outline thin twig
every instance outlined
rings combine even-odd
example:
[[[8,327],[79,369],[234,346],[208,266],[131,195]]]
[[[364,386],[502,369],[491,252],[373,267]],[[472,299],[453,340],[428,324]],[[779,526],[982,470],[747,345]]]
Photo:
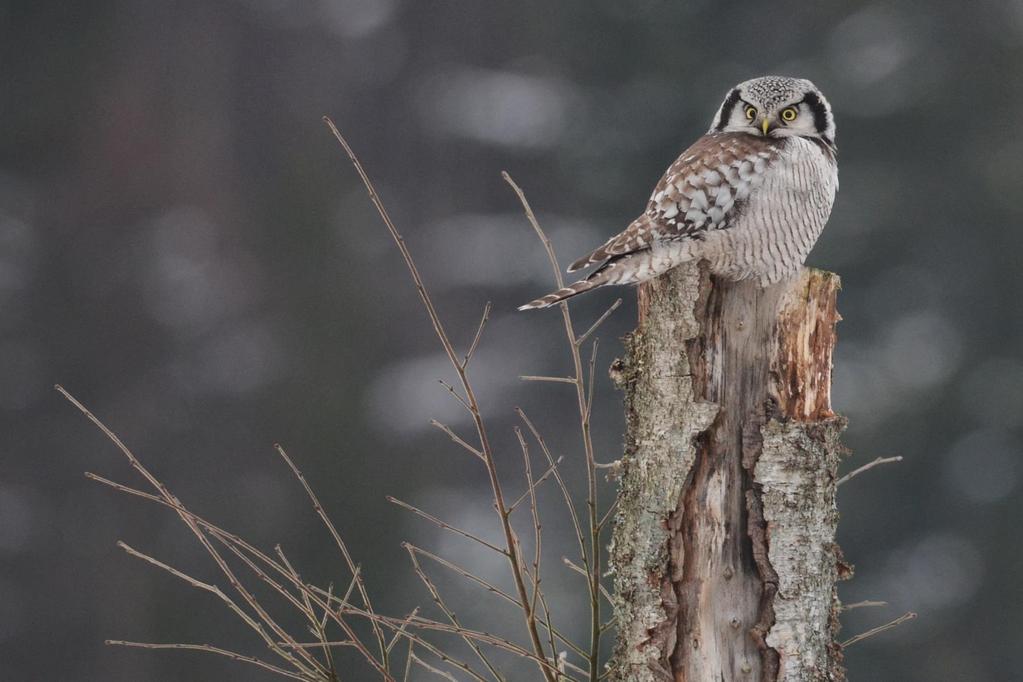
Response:
[[[397,619],[380,616],[375,614],[371,616],[365,612],[357,609],[346,609],[346,612],[377,620],[383,625],[393,630],[403,638],[428,651],[446,663],[457,668],[468,675],[477,682],[491,682],[465,663],[449,655],[428,641],[414,633],[402,628],[405,619]]]
[[[606,511],[604,515],[600,520],[598,524],[599,528],[603,529],[608,522],[608,521],[612,519],[615,511],[617,509],[619,500],[620,498],[616,497],[616,498],[609,507]]]
[[[590,408],[585,385],[585,377],[578,339],[575,333],[567,301],[562,301],[559,305],[573,363],[578,407],[587,475],[587,497],[589,548],[589,560],[584,563],[587,572],[590,601],[590,632],[591,638],[589,662],[590,679],[595,681],[599,676],[601,608],[599,592],[601,573],[601,548],[600,537],[601,529],[598,522],[598,496],[595,457],[590,426]],[[516,194],[528,221],[540,240],[548,257],[558,290],[564,287],[564,281],[552,243],[540,225],[524,193],[507,172],[502,172],[502,176]]]
[[[478,642],[489,645],[535,662],[541,670],[551,673],[558,673],[556,666],[549,660],[535,656],[532,652],[506,639],[490,633],[466,628],[421,617],[417,617],[411,621],[411,627],[456,635],[463,638],[468,637]],[[373,616],[393,628],[398,620],[380,616]],[[363,612],[356,610],[357,615],[367,615]]]
[[[579,566],[566,557],[562,557],[563,563],[571,570],[585,577],[588,577],[588,572],[583,568]],[[600,591],[602,595],[610,604],[613,604],[613,599],[611,595],[603,585],[600,585]]]
[[[168,649],[200,651],[225,656],[236,661],[249,663],[286,677],[299,680],[309,680],[310,678],[278,667],[256,658],[206,644],[186,644],[176,643],[172,644],[148,643],[118,640],[105,640],[106,645],[151,649]]]
[[[622,299],[619,298],[592,324],[590,328],[575,340],[575,345],[580,346],[591,336],[622,303]]]
[[[329,640],[323,640],[325,641],[305,642],[292,643],[284,642],[277,642],[282,646],[294,648],[305,648],[307,649],[320,648],[325,646],[330,647],[354,647],[352,640],[341,640],[337,641]]]
[[[391,496],[385,496],[388,501],[410,511],[443,529],[447,530],[471,540],[500,554],[506,556],[508,555],[507,551],[469,532],[453,526],[426,512],[412,505]]]
[[[316,596],[315,592],[295,575],[278,563],[271,560],[264,563],[298,589],[304,598],[329,611],[332,620],[339,625],[348,637],[351,645],[361,652],[364,651],[364,647],[351,625],[342,618],[340,610],[336,612]],[[298,611],[304,612],[304,606],[285,586],[275,580],[245,553],[241,551],[240,546],[221,537],[218,533],[211,531],[212,535],[216,538],[243,563],[261,580],[268,586],[283,597]],[[297,642],[288,635],[285,639],[287,644],[292,645]],[[322,643],[326,638],[320,638]]]
[[[866,600],[849,604],[843,604],[840,610],[845,611],[868,607],[883,607],[888,605],[888,602],[876,600]]]
[[[339,600],[339,603],[343,605],[348,604],[354,589],[360,580],[361,572],[361,566],[357,565],[355,571],[343,598]],[[329,593],[326,595],[328,606],[330,603],[331,597]]]
[[[449,673],[436,668],[430,665],[412,653],[410,654],[411,660],[427,671],[443,678],[451,682],[458,682],[458,680]]]
[[[588,423],[592,413],[593,400],[594,396],[596,359],[599,345],[599,339],[594,339],[591,349],[591,355],[589,363],[589,371],[588,394],[586,402],[585,415],[585,419]],[[594,460],[592,467],[597,469],[597,464]]]
[[[859,634],[841,643],[841,647],[845,648],[851,645],[898,626],[903,623],[916,618],[917,614],[913,612],[907,612],[901,616],[887,623]]]
[[[412,640],[408,640],[408,649],[405,669],[403,677],[403,682],[409,682],[410,679],[411,665],[414,658],[414,653],[413,649],[414,645]]]
[[[338,679],[337,671],[331,648],[325,645],[328,640],[325,630],[325,621],[322,622],[314,609],[309,595],[303,590],[301,596],[304,607],[303,613],[311,625],[310,630],[323,644],[322,649],[329,673],[329,679],[333,682]],[[274,549],[282,564],[292,577],[294,582],[299,583],[303,582],[300,576],[286,556],[281,546],[277,544]]]
[[[363,581],[350,552],[337,529],[327,514],[315,493],[303,474],[281,445],[277,443],[274,447],[278,453],[301,484],[312,504],[315,511],[331,535],[349,571],[352,575],[364,607],[373,614],[373,607]],[[385,640],[381,629],[374,622],[373,631],[381,653],[381,667],[386,670],[388,665]]]
[[[836,483],[836,486],[839,486],[851,479],[864,472],[877,466],[889,463],[902,462],[903,456],[894,456],[889,458],[879,457],[868,463],[839,478]]]
[[[246,564],[263,580],[273,587],[298,609],[302,611],[302,606],[296,602],[294,597],[271,579],[238,550],[241,549],[271,568],[301,591],[307,594],[316,605],[324,610],[324,617],[329,617],[337,623],[352,640],[352,645],[364,656],[370,655],[357,639],[356,635],[348,624],[329,605],[331,600],[338,601],[345,606],[355,587],[356,579],[360,573],[360,568],[356,566],[355,575],[343,599],[339,599],[328,590],[323,590],[305,585],[290,575],[285,568],[241,538],[213,524],[183,507],[175,500],[168,500],[109,480],[87,471],[86,477],[126,493],[152,501],[175,510],[180,515],[184,515],[206,530]],[[327,597],[327,601],[322,601],[315,593],[321,593]]]
[[[438,381],[471,415],[473,409],[465,399],[457,393],[454,387],[442,379],[438,379]]]
[[[537,604],[540,594],[540,585],[541,581],[540,570],[542,551],[542,541],[541,524],[536,496],[535,483],[533,479],[531,462],[528,447],[519,427],[515,425],[514,432],[519,443],[523,458],[527,489],[529,494],[531,515],[533,523],[534,535],[534,557],[532,569],[533,581],[533,590],[532,597],[529,607],[531,612],[535,614]],[[556,648],[552,647],[551,656],[556,658],[557,654]]]
[[[428,589],[435,603],[444,613],[453,626],[461,629],[462,625],[454,611],[447,606],[436,586],[423,569],[418,560],[416,553],[407,543],[405,546],[416,574]],[[479,646],[473,639],[463,636],[463,640],[477,656],[484,665],[497,680],[504,681],[503,677]],[[412,616],[406,622],[416,620],[418,616]],[[395,636],[400,636],[400,630]]]
[[[392,649],[402,636],[411,621],[417,616],[420,609],[417,605],[409,614],[399,629],[394,634],[391,641],[388,645],[388,650]]]
[[[486,580],[458,565],[440,556],[412,544],[404,543],[407,547],[456,573],[466,579],[478,585],[487,591],[515,606],[521,608],[520,604],[515,597],[502,590]],[[545,623],[541,622],[544,627],[566,646],[584,658],[586,654],[581,648],[569,639],[549,622]]]
[[[572,496],[558,468],[554,467],[554,476],[560,490],[572,523],[574,532],[579,546],[580,558],[585,564],[588,560],[585,546],[585,542],[581,525]],[[515,407],[516,412],[530,431],[534,438],[540,446],[549,464],[553,467],[554,459],[545,441],[535,426],[522,409]]]
[[[456,372],[464,394],[466,403],[478,435],[491,487],[494,505],[497,511],[505,541],[505,553],[520,602],[528,605],[528,593],[520,556],[504,495],[487,429],[474,391],[464,367],[458,358],[448,335],[404,239],[395,226],[361,163],[348,143],[328,117],[323,117],[335,138],[345,151],[363,183],[373,204],[400,252],[437,336],[452,367]],[[556,676],[545,666],[544,653],[535,617],[523,608],[524,623],[535,657],[540,665],[540,670],[546,682],[556,682]]]
[[[406,542],[403,546],[451,570],[465,578],[477,584],[486,590],[511,603],[521,608],[521,604],[511,595],[497,587],[488,581],[470,572],[451,561],[417,546]]]
[[[570,377],[540,376],[533,375],[521,375],[518,379],[525,381],[547,382],[554,383],[558,383],[577,384],[577,379]]]
[[[470,361],[475,352],[481,338],[485,326],[489,318],[491,310],[491,302],[487,301],[481,319],[469,348],[465,355],[461,365],[463,369],[467,368]]]
[[[451,440],[481,460],[485,460],[483,454],[477,449],[473,447],[457,435],[449,427],[434,419],[430,422],[432,426],[436,427],[448,435]]]
[[[220,569],[232,587],[267,626],[281,639],[289,639],[288,635],[270,616],[256,599],[237,578],[224,559],[212,544],[203,529],[189,515],[178,512],[179,516]],[[58,384],[55,389],[60,393],[100,430],[122,453],[137,472],[143,476],[162,498],[176,508],[183,507],[177,499],[162,482],[148,470],[123,442],[120,438],[79,401]],[[319,664],[314,660],[301,661],[284,649],[276,645],[274,639],[260,626],[256,631],[272,650],[305,674],[310,674]],[[368,662],[376,668],[389,682],[393,682],[379,662],[367,652],[364,652]]]
[[[332,582],[328,584],[327,596],[327,600],[328,608],[324,608],[324,613],[323,617],[319,620],[320,625],[320,629],[325,629],[329,619],[330,613],[329,604],[332,597],[333,589],[333,584]]]
[[[559,457],[554,465],[548,467],[548,469],[538,478],[536,480],[532,486],[522,493],[522,495],[513,502],[509,507],[509,511],[514,511],[518,506],[520,504],[531,495],[531,491],[536,489],[547,479],[554,474],[554,469],[560,464],[564,457]]]

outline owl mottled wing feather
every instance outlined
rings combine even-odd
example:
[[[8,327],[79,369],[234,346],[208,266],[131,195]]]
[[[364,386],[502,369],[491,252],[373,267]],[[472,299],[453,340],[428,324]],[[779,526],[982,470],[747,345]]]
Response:
[[[570,266],[569,272],[649,248],[656,242],[698,238],[708,230],[727,229],[734,224],[751,192],[761,183],[766,170],[778,157],[784,140],[741,133],[710,133],[705,135],[680,155],[657,184],[649,201],[646,211],[625,230]]]

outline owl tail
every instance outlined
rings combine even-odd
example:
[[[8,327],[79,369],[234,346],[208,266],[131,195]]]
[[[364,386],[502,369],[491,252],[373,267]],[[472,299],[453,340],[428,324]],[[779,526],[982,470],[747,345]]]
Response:
[[[535,309],[546,308],[564,300],[595,288],[607,283],[607,276],[601,276],[603,273],[596,274],[595,278],[592,274],[590,279],[582,280],[537,299],[519,307],[520,311]]]

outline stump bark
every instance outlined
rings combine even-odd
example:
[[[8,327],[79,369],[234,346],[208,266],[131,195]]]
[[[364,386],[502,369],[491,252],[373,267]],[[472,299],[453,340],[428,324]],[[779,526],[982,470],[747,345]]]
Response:
[[[844,422],[830,407],[831,356],[835,340],[837,275],[805,268],[790,281],[762,289],[751,282],[727,282],[710,277],[701,266],[682,267],[639,288],[639,327],[626,338],[626,356],[612,366],[612,376],[625,392],[627,435],[610,565],[614,573],[618,638],[610,679],[667,682],[801,682],[844,679],[840,647],[834,642],[838,627],[835,584],[844,565],[835,538],[838,515],[834,498]]]

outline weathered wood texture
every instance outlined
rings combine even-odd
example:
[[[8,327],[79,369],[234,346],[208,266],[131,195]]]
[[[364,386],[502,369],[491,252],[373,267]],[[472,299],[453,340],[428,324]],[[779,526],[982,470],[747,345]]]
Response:
[[[837,629],[835,585],[840,558],[835,541],[837,518],[835,491],[843,420],[830,409],[831,355],[835,340],[837,275],[805,269],[793,280],[763,290],[752,283],[719,281],[694,266],[680,268],[639,288],[640,325],[626,340],[626,357],[612,366],[612,375],[625,391],[627,434],[618,512],[611,553],[619,634],[611,680],[711,682],[801,682],[844,679],[840,648],[833,642]]]

